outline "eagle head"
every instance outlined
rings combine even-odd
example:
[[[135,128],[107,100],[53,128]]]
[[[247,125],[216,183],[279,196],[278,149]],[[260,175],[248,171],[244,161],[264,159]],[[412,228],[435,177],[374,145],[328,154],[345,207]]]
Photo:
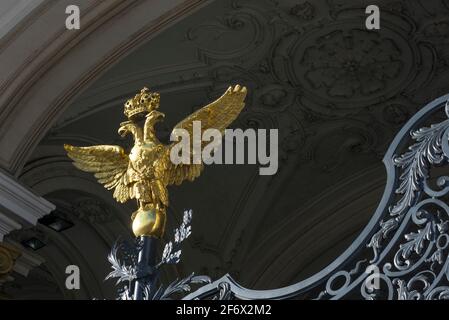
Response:
[[[165,118],[165,114],[156,110],[153,110],[147,114],[146,117],[147,119],[145,125],[148,125],[152,127],[158,122],[163,120]]]
[[[120,126],[118,130],[118,134],[122,137],[125,137],[128,133],[132,133],[134,132],[136,128],[136,124],[134,122],[130,121],[127,121],[120,123]]]

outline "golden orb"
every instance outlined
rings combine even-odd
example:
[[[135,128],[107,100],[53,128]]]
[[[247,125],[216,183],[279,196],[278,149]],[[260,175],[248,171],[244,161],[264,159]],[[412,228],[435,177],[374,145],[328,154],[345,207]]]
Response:
[[[136,237],[143,236],[154,236],[160,239],[163,235],[163,232],[165,228],[165,210],[157,209],[152,206],[149,206],[145,208],[139,208],[136,213],[133,221],[132,226],[133,232]]]

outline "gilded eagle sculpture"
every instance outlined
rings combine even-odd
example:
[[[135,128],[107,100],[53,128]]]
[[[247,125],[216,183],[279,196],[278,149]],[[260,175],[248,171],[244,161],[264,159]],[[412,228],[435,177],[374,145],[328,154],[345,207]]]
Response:
[[[110,190],[114,189],[113,196],[118,202],[123,203],[131,199],[136,199],[139,207],[132,215],[132,228],[135,236],[149,236],[162,237],[165,230],[166,212],[169,202],[167,185],[180,185],[184,180],[192,181],[202,173],[203,163],[175,164],[170,160],[170,152],[175,143],[167,145],[160,142],[156,136],[154,125],[166,116],[159,111],[160,95],[143,87],[140,93],[125,103],[124,114],[129,120],[121,123],[118,132],[123,138],[130,132],[134,139],[134,145],[128,155],[122,147],[115,145],[100,145],[85,147],[78,147],[67,144],[63,146],[76,167],[82,171],[91,172],[104,187]],[[220,98],[195,112],[177,124],[173,130],[184,129],[190,133],[189,137],[193,140],[193,121],[201,121],[201,131],[211,128],[217,129],[222,133],[237,117],[243,108],[247,91],[245,87],[236,85],[229,88]],[[144,118],[143,129],[139,124],[138,120]]]

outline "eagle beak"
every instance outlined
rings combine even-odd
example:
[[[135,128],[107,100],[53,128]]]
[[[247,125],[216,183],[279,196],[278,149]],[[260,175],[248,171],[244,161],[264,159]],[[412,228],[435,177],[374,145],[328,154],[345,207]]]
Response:
[[[128,130],[127,126],[132,122],[128,121],[125,121],[127,122],[122,122],[120,125],[119,130],[118,128],[118,133],[121,137],[125,137],[129,130]]]

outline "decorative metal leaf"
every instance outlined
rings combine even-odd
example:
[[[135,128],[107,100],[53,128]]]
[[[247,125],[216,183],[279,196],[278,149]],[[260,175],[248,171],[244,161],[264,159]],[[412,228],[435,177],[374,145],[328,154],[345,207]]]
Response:
[[[190,236],[191,232],[191,227],[190,225],[192,217],[192,210],[184,210],[183,220],[180,226],[174,230],[174,241],[169,241],[165,246],[163,252],[161,262],[155,267],[158,268],[164,264],[176,264],[180,261],[180,257],[182,253],[180,247],[182,242]]]
[[[190,291],[191,289],[191,284],[199,284],[210,283],[211,279],[207,276],[195,276],[193,272],[192,274],[191,274],[187,277],[183,279],[179,280],[178,279],[174,281],[166,288],[164,292],[161,296],[161,299],[167,299],[171,296],[176,293],[185,293]]]
[[[444,132],[448,129],[449,119],[443,122],[420,129],[411,133],[412,139],[416,140],[416,143],[409,147],[409,151],[400,156],[393,159],[395,165],[403,169],[403,171],[399,178],[401,182],[399,186],[396,190],[396,194],[403,194],[401,198],[390,210],[390,215],[402,215],[414,202],[416,198],[416,194],[420,189],[421,184],[423,180],[428,178],[428,168],[430,164],[441,164],[445,157],[442,148],[442,139]]]
[[[170,240],[165,246],[163,251],[162,260],[163,261],[167,260],[171,253],[173,248],[173,244]]]
[[[404,244],[400,244],[400,251],[403,258],[408,259],[413,252],[417,254],[421,254],[422,248],[423,250],[425,240],[430,240],[432,233],[432,222],[428,222],[424,228],[417,231],[417,233],[410,233],[405,236],[406,240],[410,240]]]
[[[126,285],[120,292],[119,290],[119,295],[117,299],[118,300],[133,300],[133,297],[131,293],[130,292],[129,288]]]
[[[398,286],[397,290],[398,296],[398,300],[408,300],[419,299],[420,295],[416,290],[410,292],[406,281],[398,279],[394,279],[392,282]]]
[[[438,249],[433,253],[429,259],[426,259],[426,262],[432,262],[440,264],[444,263],[443,262],[443,253],[441,249]]]
[[[380,222],[380,230],[375,233],[371,238],[370,242],[366,246],[372,248],[374,252],[374,256],[372,260],[369,262],[374,262],[377,260],[378,254],[378,250],[381,246],[381,241],[387,237],[389,233],[389,232],[394,230],[398,227],[400,223],[400,219],[397,217],[393,217],[395,218],[390,218],[389,220]]]
[[[381,246],[382,240],[387,238],[389,232],[396,230],[400,223],[404,214],[416,203],[418,194],[422,189],[423,181],[429,177],[429,166],[441,164],[445,161],[449,155],[445,154],[442,146],[443,138],[449,127],[449,119],[436,124],[411,132],[411,138],[417,142],[410,146],[406,152],[400,156],[394,156],[393,161],[394,165],[402,169],[402,172],[399,177],[400,182],[399,187],[395,190],[396,194],[402,195],[395,205],[389,208],[390,215],[394,217],[380,223],[380,230],[373,235],[367,246],[372,248],[374,252],[374,257],[371,261],[375,261],[378,255],[378,251]],[[447,101],[446,111],[449,105]]]
[[[116,242],[113,246],[109,255],[108,256],[108,260],[111,264],[113,270],[106,276],[105,280],[112,278],[118,278],[116,284],[125,281],[131,281],[136,278],[136,269],[135,265],[128,266],[120,261],[117,255],[118,251],[120,247],[119,242]]]

